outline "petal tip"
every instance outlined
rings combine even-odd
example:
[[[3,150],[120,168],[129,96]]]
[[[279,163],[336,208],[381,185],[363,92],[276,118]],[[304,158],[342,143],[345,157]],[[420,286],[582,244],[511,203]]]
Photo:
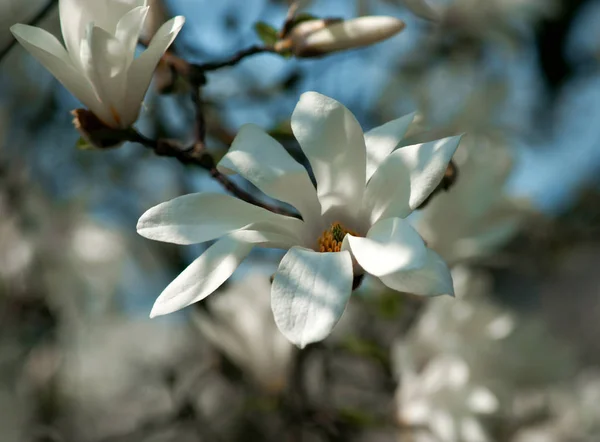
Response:
[[[26,25],[21,24],[19,23],[15,24],[14,24],[9,28],[11,33],[16,37],[16,36],[20,34],[20,30],[22,30]]]
[[[185,23],[186,20],[184,16],[180,15],[178,16],[177,16],[172,19],[173,23],[173,30],[177,29],[177,32],[182,28]]]
[[[160,305],[156,302],[153,307],[149,315],[149,319],[153,319],[159,316],[161,316],[165,314],[167,314],[160,311]]]

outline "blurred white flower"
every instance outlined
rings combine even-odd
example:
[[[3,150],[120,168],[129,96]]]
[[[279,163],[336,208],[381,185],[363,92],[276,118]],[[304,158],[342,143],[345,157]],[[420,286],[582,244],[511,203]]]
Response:
[[[223,173],[238,173],[272,198],[291,204],[301,213],[302,220],[273,213],[228,195],[202,193],[183,196],[157,206],[147,211],[138,221],[138,232],[147,238],[179,244],[201,243],[222,237],[170,284],[156,301],[151,316],[166,314],[183,308],[208,296],[230,276],[254,246],[289,249],[276,272],[271,290],[273,311],[277,325],[285,336],[300,347],[325,338],[339,320],[351,295],[354,276],[368,273],[375,276],[392,289],[428,296],[454,293],[448,267],[437,254],[430,250],[405,218],[427,198],[439,183],[459,143],[460,136],[396,149],[414,115],[395,120],[364,134],[358,122],[349,110],[335,100],[314,92],[303,94],[292,116],[292,129],[310,163],[317,182],[316,191],[305,168],[296,162],[278,142],[254,125],[245,125],[218,166]]]
[[[486,272],[473,270],[465,267],[455,267],[452,272],[457,298],[448,303],[444,297],[429,301],[418,323],[394,345],[392,359],[401,382],[398,390],[400,415],[407,425],[428,425],[441,442],[454,441],[496,441],[496,435],[485,419],[470,419],[494,412],[494,421],[507,428],[538,414],[544,410],[546,390],[561,382],[567,382],[573,375],[577,367],[577,357],[572,348],[553,338],[539,318],[531,315],[517,314],[495,302],[492,297],[492,279]],[[434,407],[445,417],[435,419]],[[469,438],[462,431],[471,432]]]
[[[290,32],[289,38],[278,43],[284,49],[288,47],[296,57],[308,57],[317,56],[339,51],[371,45],[389,38],[402,31],[406,25],[401,20],[387,16],[366,16],[349,20],[331,21],[321,19],[304,21],[295,26]]]
[[[396,0],[419,17],[439,23],[445,26],[460,26],[464,28],[463,32],[474,34],[498,36],[515,26],[515,22],[519,20],[531,21],[557,12],[557,2],[553,0]]]
[[[458,357],[449,355],[438,355],[428,362],[423,369],[419,370],[408,354],[403,352],[398,357],[401,362],[399,373],[400,381],[397,394],[398,420],[402,426],[425,427],[435,436],[434,440],[442,442],[489,442],[493,441],[480,420],[481,416],[493,415],[499,411],[499,401],[492,391],[484,386],[473,383],[469,367],[466,362]]]
[[[512,167],[512,156],[507,148],[484,137],[465,138],[454,158],[459,174],[456,183],[446,192],[439,194],[421,211],[414,218],[414,226],[427,242],[428,246],[437,252],[451,265],[461,261],[478,258],[490,254],[507,242],[516,234],[530,211],[525,202],[515,200],[506,195],[504,188]]]
[[[33,262],[34,256],[34,247],[30,239],[25,236],[18,225],[18,220],[13,216],[5,216],[0,223],[0,277],[5,278],[14,277],[25,272],[29,265]],[[0,195],[0,210],[3,209],[2,199]],[[8,215],[9,211],[7,210],[2,212]]]
[[[168,377],[176,374],[178,379],[185,379],[191,371],[206,369],[209,363],[205,346],[198,343],[197,334],[184,324],[169,324],[159,321],[132,321],[117,317],[89,321],[78,328],[70,327],[62,338],[60,364],[58,368],[56,390],[59,396],[64,419],[74,440],[83,441],[99,440],[125,434],[154,419],[170,415],[177,407],[173,385],[169,384]]]
[[[550,392],[548,400],[549,417],[540,423],[522,429],[513,437],[512,442],[554,442],[575,441],[590,442],[600,440],[600,373],[596,371],[588,371],[580,374],[574,381],[555,388]]]
[[[23,24],[12,25],[11,30],[19,42],[74,95],[105,124],[112,128],[128,128],[137,120],[145,94],[150,84],[155,67],[166,50],[174,40],[184,23],[184,17],[178,16],[165,23],[155,34],[147,49],[135,59],[136,46],[148,12],[147,0],[59,0],[59,7],[61,26],[66,48],[62,46],[58,39],[43,29]]]
[[[194,313],[195,322],[203,334],[211,343],[222,351],[236,364],[245,371],[267,391],[275,393],[280,391],[286,386],[294,347],[277,329],[270,306],[270,295],[271,283],[267,276],[254,274],[239,281],[234,281],[220,293],[209,301],[209,313],[197,308]]]
[[[568,346],[552,336],[539,318],[532,315],[518,314],[494,301],[492,297],[493,289],[491,277],[486,272],[469,269],[465,267],[456,267],[452,272],[457,297],[449,302],[443,298],[432,300],[428,303],[419,321],[400,342],[398,346],[409,348],[411,356],[420,365],[440,354],[456,355],[468,363],[471,371],[479,379],[493,379],[496,384],[500,384],[505,392],[509,389],[517,391],[521,388],[530,388],[566,379],[573,374],[576,360],[574,353]]]

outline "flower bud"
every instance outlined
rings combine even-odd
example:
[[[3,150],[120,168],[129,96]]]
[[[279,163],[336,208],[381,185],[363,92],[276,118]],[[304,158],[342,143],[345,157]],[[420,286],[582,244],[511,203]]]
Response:
[[[289,49],[296,57],[312,57],[349,49],[367,46],[389,38],[403,30],[405,26],[404,22],[393,17],[383,16],[367,16],[349,20],[309,20],[298,24],[291,31],[288,39],[279,43],[277,49]]]

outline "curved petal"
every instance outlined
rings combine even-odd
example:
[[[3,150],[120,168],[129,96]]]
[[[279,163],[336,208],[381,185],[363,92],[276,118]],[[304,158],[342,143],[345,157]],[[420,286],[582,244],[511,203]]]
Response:
[[[74,66],[65,49],[55,37],[43,29],[23,24],[16,24],[11,27],[11,31],[20,44],[32,55],[66,88],[98,117],[104,119],[111,116],[98,100],[91,85],[85,76]]]
[[[79,65],[79,56],[81,49],[81,43],[84,41],[87,27],[91,22],[108,32],[114,34],[119,20],[131,10],[137,7],[146,6],[146,0],[59,0],[59,12],[62,32],[66,46],[73,61]]]
[[[131,10],[142,7],[142,8],[147,6],[148,2],[147,0],[105,0],[106,4],[106,22],[109,27],[103,28],[108,31],[114,33],[121,18],[128,14]],[[90,0],[97,3],[97,0]]]
[[[449,268],[441,257],[431,249],[427,249],[427,253],[424,265],[420,269],[403,270],[387,275],[381,276],[380,279],[386,286],[394,290],[424,296],[435,296],[447,294],[447,295],[454,296],[453,280]]]
[[[402,117],[375,128],[365,133],[366,155],[366,180],[369,180],[379,166],[386,158],[400,143],[407,131],[415,116],[415,112]]]
[[[258,229],[256,224],[244,229],[233,232],[228,236],[242,242],[252,244],[256,246],[272,248],[288,249],[294,246],[298,245],[298,241],[293,237],[284,233],[264,231],[259,228]]]
[[[320,217],[320,207],[315,188],[311,181],[305,168],[297,162],[288,154],[283,146],[256,125],[248,124],[242,127],[235,138],[228,152],[218,164],[218,169],[224,173],[238,173],[249,181],[269,196],[292,205],[299,211],[306,222],[315,223]]]
[[[198,193],[182,196],[160,204],[146,211],[140,218],[137,225],[137,230],[140,235],[150,239],[178,244],[191,244],[203,242],[218,238],[233,231],[246,227],[255,223],[265,223],[290,233],[290,236],[295,237],[293,232],[303,229],[302,221],[273,213],[225,194]]]
[[[391,153],[378,168],[367,185],[363,202],[363,210],[373,223],[380,219],[388,217],[396,217],[405,218],[426,199],[442,180],[448,165],[458,146],[461,136],[456,136],[426,143],[402,147]]]
[[[175,280],[170,283],[156,300],[149,317],[154,317],[174,312],[190,305],[203,299],[212,293],[228,279],[250,252],[253,245],[237,241],[231,238],[225,237],[218,241],[207,249],[204,253],[190,264]]]
[[[402,270],[418,268],[422,266],[426,258],[427,249],[423,240],[420,236],[412,227],[408,221],[398,218],[390,218],[379,221],[371,227],[366,238],[353,236],[349,234],[344,237],[342,249],[350,251],[360,266],[368,273],[378,277],[386,275]]]
[[[59,12],[61,28],[66,47],[73,62],[79,66],[79,62],[80,46],[85,37],[85,31],[89,23],[93,21],[100,23],[104,14],[102,13],[105,8],[105,2],[73,0],[59,0]]]
[[[351,294],[353,277],[351,256],[348,252],[320,253],[294,246],[283,258],[275,275],[271,291],[271,302],[276,324],[285,337],[302,349],[308,344],[322,340],[328,336],[342,315]]]
[[[137,45],[141,33],[148,13],[149,7],[145,7],[136,7],[123,16],[119,21],[116,28],[115,38],[120,41],[125,53],[127,57],[127,68],[131,64],[134,58]]]
[[[111,126],[124,128],[129,126],[123,121],[121,109],[126,89],[127,61],[128,57],[124,47],[119,40],[98,26],[89,25],[87,39],[81,46],[81,63],[100,100],[109,111],[111,115],[111,121],[103,121]]]
[[[366,166],[366,151],[363,132],[354,115],[345,107],[337,101],[315,92],[307,92],[302,95],[292,115],[291,124],[293,132],[310,163],[317,182],[317,192],[321,205],[323,214],[329,214],[332,219],[337,218],[346,223],[358,215],[364,189]]]
[[[161,26],[152,39],[147,49],[131,64],[127,77],[127,91],[124,101],[122,118],[131,125],[137,119],[141,106],[143,100],[149,86],[156,67],[159,61],[167,49],[172,43],[181,29],[185,21],[184,17],[178,15]]]

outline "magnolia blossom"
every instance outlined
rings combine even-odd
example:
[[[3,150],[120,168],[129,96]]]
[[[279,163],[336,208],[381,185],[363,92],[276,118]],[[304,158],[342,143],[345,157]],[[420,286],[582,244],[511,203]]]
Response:
[[[403,30],[405,26],[404,22],[393,17],[383,16],[367,16],[344,21],[310,20],[299,23],[290,32],[290,38],[279,43],[284,46],[289,45],[292,52],[299,57],[316,56],[338,51],[367,46],[389,38]]]
[[[593,441],[600,440],[600,372],[596,369],[589,369],[582,372],[570,382],[550,389],[547,395],[547,409],[549,415],[547,419],[534,421],[534,425],[523,428],[512,438],[512,442],[536,442]]]
[[[253,274],[239,281],[235,281],[221,293],[210,300],[210,314],[198,308],[195,312],[195,322],[205,337],[215,346],[223,351],[226,355],[268,392],[278,392],[285,387],[294,347],[290,343],[283,335],[277,332],[270,307],[270,281],[266,275]]]
[[[59,0],[59,7],[61,26],[66,50],[57,38],[42,29],[22,24],[13,25],[11,30],[18,41],[36,58],[74,95],[105,124],[112,128],[127,128],[137,120],[143,99],[151,81],[154,70],[161,57],[176,37],[185,20],[180,15],[165,23],[155,34],[147,49],[136,59],[135,53],[148,11],[147,0]]]
[[[430,247],[440,254],[446,261],[452,265],[458,262],[479,258],[492,253],[507,242],[517,234],[526,217],[531,211],[527,202],[516,200],[507,195],[504,188],[512,169],[512,154],[505,145],[484,137],[465,137],[454,158],[459,170],[460,177],[450,190],[437,196],[411,221]]]
[[[452,26],[452,22],[466,28],[469,31],[502,33],[502,24],[515,19],[523,19],[530,20],[554,14],[557,10],[557,2],[553,0],[453,0],[449,1],[431,0],[396,0],[419,17],[436,22]]]
[[[410,349],[411,357],[420,365],[442,353],[458,356],[468,364],[472,373],[479,379],[492,379],[501,384],[504,393],[511,391],[513,396],[522,389],[536,387],[568,379],[574,372],[575,351],[550,334],[541,317],[531,314],[517,314],[514,310],[495,301],[492,276],[486,272],[459,266],[452,269],[456,298],[448,302],[443,298],[434,300],[426,305],[418,322],[399,342],[399,346]]]
[[[495,394],[488,388],[475,382],[472,378],[469,367],[466,362],[456,356],[440,355],[429,362],[422,370],[418,371],[406,354],[400,358],[403,362],[400,372],[400,382],[397,395],[398,413],[398,420],[403,425],[427,428],[438,442],[490,442],[494,440],[485,428],[480,418],[493,415],[499,411],[499,402]]]
[[[224,194],[201,193],[182,196],[148,210],[138,221],[138,232],[147,238],[179,244],[192,244],[221,238],[211,246],[170,284],[156,301],[151,316],[170,313],[205,298],[229,277],[254,246],[289,249],[275,274],[271,290],[273,311],[277,325],[285,336],[300,347],[325,338],[339,320],[351,295],[354,277],[368,272],[394,290],[429,296],[453,293],[451,275],[444,261],[426,246],[422,239],[405,218],[427,198],[440,181],[459,143],[459,136],[395,149],[413,118],[409,115],[364,133],[351,112],[335,100],[314,92],[304,93],[292,115],[292,130],[311,166],[317,185],[316,190],[306,169],[294,160],[279,143],[255,125],[245,125],[217,167],[224,173],[239,173],[267,195],[295,207],[303,219],[276,214]]]

